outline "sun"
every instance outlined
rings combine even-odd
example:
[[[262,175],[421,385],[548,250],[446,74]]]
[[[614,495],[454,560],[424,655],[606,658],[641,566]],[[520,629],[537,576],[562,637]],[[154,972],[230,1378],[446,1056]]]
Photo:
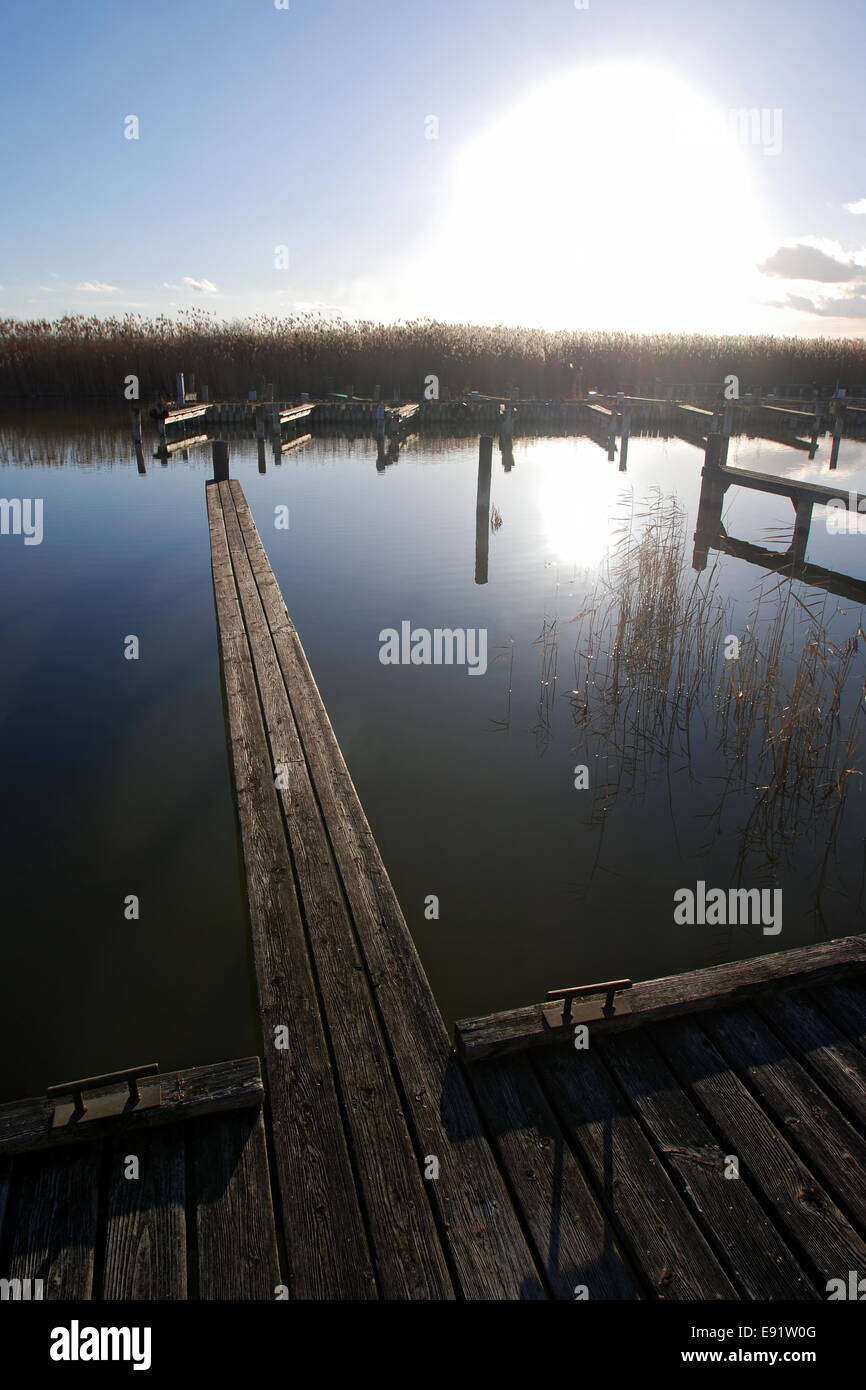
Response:
[[[407,267],[403,288],[413,299],[415,310],[448,320],[642,331],[741,331],[761,280],[756,268],[766,240],[754,185],[753,162],[761,155],[731,139],[717,139],[719,110],[679,75],[643,63],[615,63],[569,72],[536,88],[460,149],[453,164],[449,196],[420,258]]]

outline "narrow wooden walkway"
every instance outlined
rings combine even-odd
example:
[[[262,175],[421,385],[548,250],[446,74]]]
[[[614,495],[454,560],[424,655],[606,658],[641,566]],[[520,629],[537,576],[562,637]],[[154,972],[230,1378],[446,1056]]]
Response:
[[[215,597],[258,991],[276,1170],[287,1258],[287,1281],[294,1298],[543,1298],[539,1273],[446,1031],[239,483],[223,480],[207,486]]]

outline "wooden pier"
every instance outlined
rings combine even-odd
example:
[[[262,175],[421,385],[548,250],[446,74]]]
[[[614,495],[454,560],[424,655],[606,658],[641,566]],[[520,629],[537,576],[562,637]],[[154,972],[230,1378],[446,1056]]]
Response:
[[[218,638],[261,1030],[262,1076],[258,1058],[161,1076],[152,1066],[55,1088],[45,1097],[0,1108],[0,1277],[44,1282],[44,1298],[407,1300],[822,1300],[830,1281],[866,1268],[866,937],[856,936],[650,982],[620,981],[552,993],[546,1002],[459,1023],[452,1046],[240,485],[228,477],[224,444],[206,493]],[[478,486],[492,443],[483,440]]]

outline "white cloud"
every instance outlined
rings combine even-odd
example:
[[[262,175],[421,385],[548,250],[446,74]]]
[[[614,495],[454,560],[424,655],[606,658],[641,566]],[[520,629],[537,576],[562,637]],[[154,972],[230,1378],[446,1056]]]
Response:
[[[77,290],[90,293],[120,293],[120,288],[103,282],[93,281],[84,281],[74,286]]]
[[[779,247],[759,268],[762,273],[791,281],[806,281],[835,284],[863,278],[862,253],[847,255],[838,244],[824,239],[807,237],[792,245]]]
[[[847,211],[856,214],[866,214],[866,198],[861,198],[860,200],[851,203],[847,203],[843,205]]]
[[[197,279],[187,276],[183,276],[183,283],[189,288],[197,293],[217,293],[217,287],[210,281],[206,279]]]

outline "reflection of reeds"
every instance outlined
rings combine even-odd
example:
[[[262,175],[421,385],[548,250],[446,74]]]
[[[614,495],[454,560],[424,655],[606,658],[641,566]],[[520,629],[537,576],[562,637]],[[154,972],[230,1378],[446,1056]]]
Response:
[[[551,717],[556,694],[556,683],[558,679],[558,619],[554,617],[550,619],[545,614],[541,632],[533,645],[541,645],[540,662],[540,682],[537,706],[537,722],[533,731],[536,736],[536,747],[539,754],[547,750],[551,736]]]
[[[619,793],[642,794],[654,779],[688,768],[691,776],[693,745],[714,744],[722,763],[722,795],[710,818],[712,836],[718,833],[729,801],[747,799],[746,822],[739,827],[738,877],[748,868],[772,880],[781,861],[801,836],[825,837],[816,909],[845,808],[851,778],[862,776],[856,763],[863,704],[863,678],[854,674],[864,634],[860,625],[848,641],[832,641],[827,628],[838,611],[828,612],[828,595],[800,599],[791,586],[776,581],[759,589],[736,661],[725,658],[728,613],[719,595],[717,568],[691,579],[684,566],[685,514],[675,501],[656,493],[647,510],[624,519],[620,540],[591,599],[580,616],[574,657],[575,687],[571,694],[573,717],[584,733],[599,739],[616,754],[618,769],[614,785],[594,787],[593,821],[602,820]]]
[[[508,648],[497,648],[498,655],[494,656],[490,663],[492,665],[504,659],[504,654],[508,651],[508,670],[504,717],[502,720],[495,720],[491,721],[493,728],[499,731],[506,732],[510,729],[513,679],[514,651],[514,641],[512,637],[509,642]]]

